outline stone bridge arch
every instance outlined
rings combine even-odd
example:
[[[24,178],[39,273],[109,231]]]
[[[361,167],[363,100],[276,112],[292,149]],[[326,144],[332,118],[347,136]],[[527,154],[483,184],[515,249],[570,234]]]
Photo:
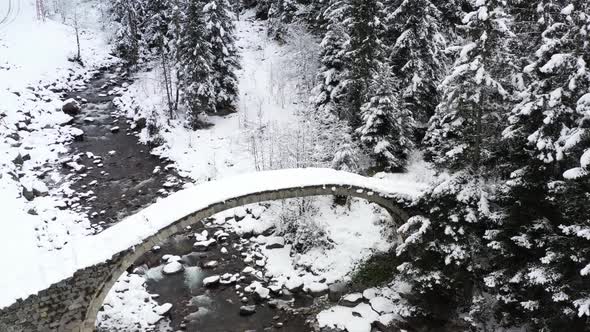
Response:
[[[96,318],[105,298],[120,276],[142,256],[155,246],[161,244],[175,234],[182,232],[188,226],[195,226],[202,220],[210,217],[222,211],[254,203],[284,199],[328,195],[334,195],[361,198],[379,205],[389,212],[392,218],[399,223],[407,220],[408,216],[403,207],[408,198],[402,190],[385,190],[386,186],[375,185],[375,180],[349,173],[324,170],[333,173],[338,173],[339,177],[335,178],[319,179],[315,181],[305,180],[301,186],[295,181],[289,181],[294,184],[281,185],[276,188],[265,190],[254,190],[219,201],[197,209],[160,229],[134,246],[113,254],[111,258],[101,263],[79,269],[70,277],[60,281],[34,295],[19,301],[7,308],[0,309],[0,331],[31,331],[88,332],[95,331]],[[307,174],[289,174],[284,171],[272,171],[277,173],[284,172],[283,176],[296,175],[303,176]],[[356,181],[345,181],[348,176]],[[367,185],[358,179],[367,179]]]

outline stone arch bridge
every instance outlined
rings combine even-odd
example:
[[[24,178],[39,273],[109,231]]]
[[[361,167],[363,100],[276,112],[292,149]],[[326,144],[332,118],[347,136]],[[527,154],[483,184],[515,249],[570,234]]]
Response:
[[[46,289],[26,289],[16,293],[13,304],[0,309],[0,331],[5,332],[45,331],[84,332],[94,331],[96,317],[108,292],[120,276],[144,254],[173,235],[221,211],[253,203],[281,199],[322,195],[332,195],[358,197],[383,206],[397,222],[407,220],[407,215],[401,207],[419,191],[415,184],[396,181],[389,182],[334,170],[308,168],[259,172],[198,185],[167,197],[99,234],[79,242],[71,248],[65,248],[56,253],[55,259],[67,265],[71,258],[64,253],[76,252],[76,264],[71,264],[60,274],[47,282]]]

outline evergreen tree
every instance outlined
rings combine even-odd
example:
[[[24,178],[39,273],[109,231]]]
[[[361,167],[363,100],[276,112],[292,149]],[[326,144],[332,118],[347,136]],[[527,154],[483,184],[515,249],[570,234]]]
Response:
[[[499,0],[478,0],[474,9],[463,17],[464,44],[455,63],[442,83],[442,99],[431,121],[425,140],[427,152],[438,167],[451,173],[423,195],[417,205],[423,213],[411,219],[399,229],[406,237],[405,243],[398,248],[398,253],[408,261],[398,268],[411,284],[416,295],[410,302],[418,308],[414,315],[443,323],[457,318],[461,312],[474,330],[486,329],[486,307],[481,305],[484,289],[481,276],[486,270],[487,249],[484,245],[483,237],[486,225],[499,217],[491,208],[494,202],[494,187],[488,184],[488,179],[494,172],[494,159],[501,130],[498,122],[505,118],[509,94],[502,86],[506,74],[501,66],[506,59],[506,38],[512,36],[507,25],[508,19]]]
[[[388,66],[383,65],[378,68],[370,88],[371,99],[361,107],[361,125],[357,130],[361,140],[371,151],[379,165],[390,171],[400,171],[404,169],[410,152],[413,147],[412,137],[414,126],[414,120],[410,111],[404,107],[400,107],[400,103],[395,97],[392,89],[395,85],[392,73]]]
[[[468,12],[472,10],[471,5],[473,1],[467,0],[430,0],[441,13],[441,24],[450,31],[447,31],[445,35],[448,37],[456,37],[456,27],[461,25],[465,12]],[[524,1],[529,1],[527,0],[521,0]]]
[[[213,0],[203,7],[207,30],[206,38],[211,47],[212,56],[213,62],[211,67],[212,71],[210,79],[214,90],[215,99],[215,111],[222,113],[234,112],[236,107],[235,103],[238,95],[238,87],[236,71],[239,67],[238,55],[236,50],[234,37],[235,33],[235,28],[232,20],[234,15],[230,12],[229,3],[225,0]]]
[[[346,116],[353,127],[357,127],[360,123],[360,118],[361,108],[365,102],[369,101],[369,85],[374,73],[384,57],[383,46],[380,39],[384,29],[381,16],[382,12],[378,9],[383,7],[377,0],[350,0],[350,18],[347,20],[350,37],[349,64],[351,68],[350,77],[346,82],[347,88],[347,99],[348,107]]]
[[[467,13],[463,19],[466,43],[462,47],[460,53],[449,74],[442,82],[442,98],[432,118],[424,140],[427,157],[439,166],[453,171],[463,169],[469,164],[475,172],[481,171],[480,166],[492,163],[498,146],[497,142],[501,132],[500,123],[506,116],[510,94],[502,87],[507,75],[503,66],[507,59],[506,40],[512,36],[508,26],[508,18],[499,0],[479,0],[474,11]]]
[[[498,298],[498,315],[506,325],[530,323],[538,330],[561,331],[567,328],[582,331],[589,330],[589,318],[590,292],[588,272],[584,270],[589,264],[589,249],[590,215],[585,207],[590,201],[588,164],[590,141],[589,125],[590,105],[590,74],[586,66],[590,58],[590,42],[588,38],[589,17],[588,4],[584,1],[575,1],[560,8],[552,1],[542,1],[538,6],[539,25],[544,27],[531,63],[523,69],[531,84],[521,97],[521,102],[515,107],[509,120],[511,125],[504,131],[504,138],[510,147],[511,178],[507,181],[502,205],[506,206],[505,216],[488,231],[487,238],[495,252],[492,260],[493,270],[487,278],[487,282]]]
[[[408,299],[412,306],[408,313],[407,320],[427,325],[426,330],[442,327],[457,320],[460,313],[467,316],[475,316],[473,312],[478,310],[477,299],[483,295],[483,287],[481,283],[481,275],[485,268],[486,248],[482,245],[483,227],[494,215],[489,209],[491,195],[485,190],[486,186],[481,178],[473,177],[469,171],[461,171],[441,179],[422,195],[415,205],[421,212],[412,217],[397,230],[404,238],[404,242],[397,247],[397,254],[404,262],[397,268],[401,275],[412,287],[412,293]],[[486,323],[469,317],[471,325],[477,330],[483,330],[482,325]]]
[[[126,60],[132,65],[136,64],[139,60],[143,49],[142,30],[144,15],[144,1],[137,1],[115,0],[111,5],[110,9],[113,20],[116,24],[115,39],[115,47],[117,52],[120,57]]]
[[[286,42],[288,31],[288,25],[295,21],[298,10],[298,5],[296,0],[272,0],[268,13],[268,23],[269,25],[268,34],[278,41],[282,42]]]
[[[168,39],[170,36],[170,24],[172,21],[172,4],[171,0],[150,0],[146,2],[145,9],[145,19],[142,30],[144,31],[143,37],[148,47],[156,52],[160,52],[162,47],[166,46]]]
[[[200,128],[203,124],[201,117],[201,113],[215,113],[216,107],[215,89],[212,83],[211,79],[213,75],[213,60],[212,47],[206,37],[208,32],[203,10],[203,6],[202,2],[189,0],[184,6],[180,12],[181,29],[177,44],[178,61],[177,70],[182,91],[184,93],[183,100],[188,112],[188,125],[194,129]]]
[[[347,52],[349,43],[349,36],[345,28],[342,23],[344,17],[348,12],[348,4],[344,1],[334,0],[326,12],[329,22],[325,36],[320,44],[320,52],[321,66],[318,79],[319,84],[313,91],[314,96],[312,102],[316,111],[326,117],[337,116],[337,120],[345,119],[346,109],[347,105],[346,100],[346,83],[350,74],[350,70],[348,64]]]
[[[413,113],[417,121],[426,125],[438,103],[437,88],[444,70],[444,56],[443,51],[447,43],[440,32],[439,17],[440,13],[430,0],[403,0],[399,6],[387,16],[388,34],[397,35],[390,56],[390,60],[399,78],[402,106]]]
[[[317,33],[325,31],[327,26],[329,18],[325,15],[328,9],[331,5],[331,0],[311,0],[304,10],[303,17],[311,31]]]

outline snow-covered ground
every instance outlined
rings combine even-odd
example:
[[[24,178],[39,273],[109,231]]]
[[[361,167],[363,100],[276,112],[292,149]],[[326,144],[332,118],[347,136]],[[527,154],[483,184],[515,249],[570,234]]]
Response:
[[[90,6],[85,10],[88,14],[88,24],[81,34],[81,53],[86,66],[82,67],[76,63],[68,61],[76,49],[74,28],[49,19],[43,22],[36,20],[34,0],[12,0],[0,2],[0,206],[3,214],[0,220],[0,250],[8,254],[4,263],[8,266],[22,266],[25,261],[32,269],[11,269],[13,273],[3,273],[0,277],[0,288],[4,290],[26,283],[32,278],[43,278],[47,272],[38,262],[52,255],[50,251],[61,247],[72,237],[89,235],[89,223],[84,215],[61,209],[64,204],[51,195],[46,196],[48,188],[44,182],[63,182],[57,190],[68,190],[67,182],[60,178],[52,164],[58,160],[60,154],[67,151],[67,144],[73,137],[75,130],[67,124],[72,118],[61,111],[62,99],[57,90],[74,89],[83,86],[84,80],[90,77],[93,69],[116,61],[109,54],[110,48],[92,21],[94,9]],[[23,190],[36,196],[31,202],[24,198]],[[1,297],[0,306],[8,304],[12,299]]]
[[[146,281],[143,277],[136,274],[129,274],[125,273],[120,279],[109,296],[105,301],[104,309],[99,312],[97,320],[99,323],[98,328],[110,331],[118,331],[122,326],[133,327],[132,331],[147,331],[158,325],[158,331],[171,331],[166,320],[162,320],[163,315],[169,311],[172,305],[168,303],[160,305],[154,300],[153,295],[148,293],[145,288]],[[124,308],[129,310],[122,310]]]

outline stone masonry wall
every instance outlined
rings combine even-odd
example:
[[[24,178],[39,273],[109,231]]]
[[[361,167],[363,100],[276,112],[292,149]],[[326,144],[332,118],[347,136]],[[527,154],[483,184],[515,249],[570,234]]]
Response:
[[[88,306],[109,277],[125,253],[119,253],[111,260],[76,272],[72,277],[61,281],[38,293],[0,310],[0,332],[44,332],[48,331],[69,332],[79,332],[85,319]]]

